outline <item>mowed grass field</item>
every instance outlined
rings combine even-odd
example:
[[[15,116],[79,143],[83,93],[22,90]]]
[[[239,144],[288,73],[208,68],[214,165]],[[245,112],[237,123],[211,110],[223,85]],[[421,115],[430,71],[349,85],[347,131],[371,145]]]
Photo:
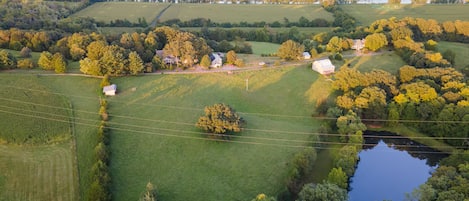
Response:
[[[34,75],[2,73],[0,77],[0,122],[0,200],[78,200],[78,177],[77,164],[73,138],[73,119],[70,104],[66,98],[59,94],[54,93],[48,87],[43,84],[38,76]]]
[[[246,22],[259,22],[264,21],[268,23],[278,21],[283,22],[285,17],[291,21],[297,21],[302,16],[310,20],[321,18],[331,21],[333,20],[332,15],[324,10],[320,5],[267,5],[231,4],[172,4],[163,14],[159,20],[163,22],[172,19],[180,19],[181,21],[185,21],[198,18],[204,18],[209,19],[213,22],[224,22],[237,23],[245,21]]]
[[[361,25],[366,26],[379,19],[388,19],[392,17],[395,17],[399,19],[406,17],[422,18],[427,19],[434,19],[440,22],[448,21],[463,20],[469,20],[469,15],[466,14],[469,12],[469,5],[453,4],[455,5],[438,5],[434,4],[422,5],[401,5],[397,6],[384,4],[373,4],[369,5],[342,5],[340,6],[343,10],[357,19],[357,21],[361,23]]]
[[[98,95],[100,94],[99,85],[102,79],[84,77],[70,76],[41,76],[40,81],[43,85],[48,87],[50,90],[67,98],[71,104],[73,109],[73,117],[74,133],[76,142],[76,159],[78,163],[80,195],[80,200],[88,200],[87,196],[91,183],[91,168],[94,162],[94,151],[97,141],[97,125],[99,124],[100,120],[98,113],[99,109],[99,99]]]
[[[102,21],[108,23],[112,20],[121,19],[121,20],[126,19],[132,22],[138,22],[138,18],[145,18],[148,24],[155,19],[160,12],[170,4],[139,2],[97,2],[92,5],[70,16],[73,17],[90,17],[98,21]]]
[[[328,96],[330,92],[330,83],[325,78],[310,70],[310,65],[230,74],[223,73],[188,75],[157,75],[138,77],[130,77],[114,79],[118,86],[118,96],[108,98],[111,130],[111,174],[113,178],[113,195],[116,200],[136,200],[145,188],[146,183],[150,181],[158,187],[159,200],[191,200],[195,201],[218,200],[250,200],[260,193],[276,195],[283,191],[293,155],[312,143],[314,134],[320,123],[310,118],[317,101]],[[203,114],[203,108],[214,103],[225,103],[231,105],[247,122],[246,129],[228,142],[219,142],[211,140],[201,131],[194,126],[199,116]],[[320,169],[322,175],[327,175],[328,169]],[[246,78],[249,83],[249,88],[246,92]]]
[[[17,200],[24,200],[47,201],[54,200],[73,201],[78,200],[78,178],[76,169],[75,156],[71,142],[62,144],[31,146],[22,146],[0,145],[0,200],[4,201]]]

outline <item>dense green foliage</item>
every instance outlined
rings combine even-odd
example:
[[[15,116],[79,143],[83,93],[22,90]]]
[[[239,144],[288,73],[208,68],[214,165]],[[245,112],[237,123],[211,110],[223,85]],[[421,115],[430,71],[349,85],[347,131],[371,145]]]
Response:
[[[202,129],[208,132],[215,134],[215,135],[220,134],[221,139],[229,136],[223,134],[230,134],[242,131],[242,129],[244,122],[243,118],[238,115],[229,105],[221,104],[216,104],[214,105],[205,107],[204,111],[205,115],[200,117],[196,125],[197,127]]]
[[[298,201],[322,201],[326,200],[331,201],[344,201],[348,200],[347,190],[341,188],[334,184],[329,183],[325,182],[327,183],[315,184],[309,184],[305,185],[299,195],[299,197]]]

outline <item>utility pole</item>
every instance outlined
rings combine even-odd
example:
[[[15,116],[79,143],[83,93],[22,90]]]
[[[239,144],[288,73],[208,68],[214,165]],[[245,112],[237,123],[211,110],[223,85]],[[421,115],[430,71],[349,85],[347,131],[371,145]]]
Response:
[[[248,91],[249,87],[248,88],[249,81],[247,77],[246,80],[246,91]]]

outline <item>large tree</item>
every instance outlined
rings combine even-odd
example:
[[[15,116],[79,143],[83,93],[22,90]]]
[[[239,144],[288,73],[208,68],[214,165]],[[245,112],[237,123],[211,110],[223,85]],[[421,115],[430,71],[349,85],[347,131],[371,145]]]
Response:
[[[388,43],[386,36],[382,33],[374,33],[370,35],[369,35],[364,39],[366,39],[365,44],[365,48],[366,48],[371,51],[376,51],[387,45]]]
[[[278,56],[283,59],[288,60],[297,60],[301,58],[302,54],[304,51],[304,46],[292,40],[288,40],[283,43],[282,43],[277,52],[277,56]]]
[[[206,131],[214,134],[220,136],[226,136],[224,133],[229,134],[232,132],[240,132],[244,123],[243,118],[238,115],[229,105],[223,104],[213,104],[215,105],[205,107],[205,115],[200,117],[196,125],[198,127]]]

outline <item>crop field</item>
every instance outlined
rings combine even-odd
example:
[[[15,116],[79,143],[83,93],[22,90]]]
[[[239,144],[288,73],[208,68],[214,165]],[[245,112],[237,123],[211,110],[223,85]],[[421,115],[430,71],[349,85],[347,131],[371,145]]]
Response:
[[[248,5],[238,4],[234,5],[216,4],[174,4],[167,9],[161,17],[159,21],[164,21],[172,19],[180,19],[181,21],[185,21],[198,18],[204,18],[209,19],[214,22],[224,22],[237,23],[245,21],[246,22],[259,22],[263,21],[268,22],[274,22],[276,21],[283,22],[285,17],[291,21],[296,21],[302,16],[310,20],[318,18],[322,18],[329,21],[333,20],[332,15],[324,10],[321,6],[317,5]]]
[[[384,4],[374,4],[370,5],[345,5],[341,6],[342,9],[357,19],[362,25],[367,26],[376,20],[381,19],[387,19],[393,17],[400,19],[405,17],[409,17],[430,19],[434,19],[440,22],[448,21],[463,20],[469,20],[469,15],[466,14],[469,12],[469,5],[460,5],[462,4],[454,5],[408,5],[392,6]]]
[[[75,160],[75,156],[72,148],[72,144],[70,142],[54,145],[22,146],[0,145],[0,200],[32,200],[39,201],[62,200],[73,201],[78,199],[78,184]]]
[[[61,142],[71,138],[71,127],[69,105],[63,97],[53,94],[45,87],[41,85],[37,77],[32,75],[24,75],[19,77],[0,74],[0,120],[0,142],[12,144],[47,144]],[[50,121],[51,118],[58,121]]]
[[[101,21],[109,23],[111,20],[122,19],[120,20],[126,19],[132,22],[138,22],[138,18],[145,18],[148,24],[154,19],[155,19],[160,12],[169,5],[169,4],[134,2],[98,2],[72,15],[71,17],[89,17],[93,18],[97,21]]]
[[[314,132],[320,124],[310,117],[318,100],[328,96],[330,83],[306,66],[229,74],[224,73],[189,75],[160,75],[120,78],[114,80],[120,90],[117,96],[108,98],[111,118],[110,124],[112,132],[111,149],[111,173],[113,177],[113,195],[116,200],[136,200],[149,180],[158,187],[159,198],[163,200],[250,200],[260,193],[275,195],[284,190],[286,177],[288,173],[292,156],[299,151],[313,142]],[[228,142],[220,142],[214,141],[194,126],[205,106],[221,102],[231,105],[247,122],[246,129]],[[328,169],[321,169],[323,175],[327,175]],[[248,79],[248,88],[246,91],[246,79]],[[327,86],[321,88],[315,86]]]

